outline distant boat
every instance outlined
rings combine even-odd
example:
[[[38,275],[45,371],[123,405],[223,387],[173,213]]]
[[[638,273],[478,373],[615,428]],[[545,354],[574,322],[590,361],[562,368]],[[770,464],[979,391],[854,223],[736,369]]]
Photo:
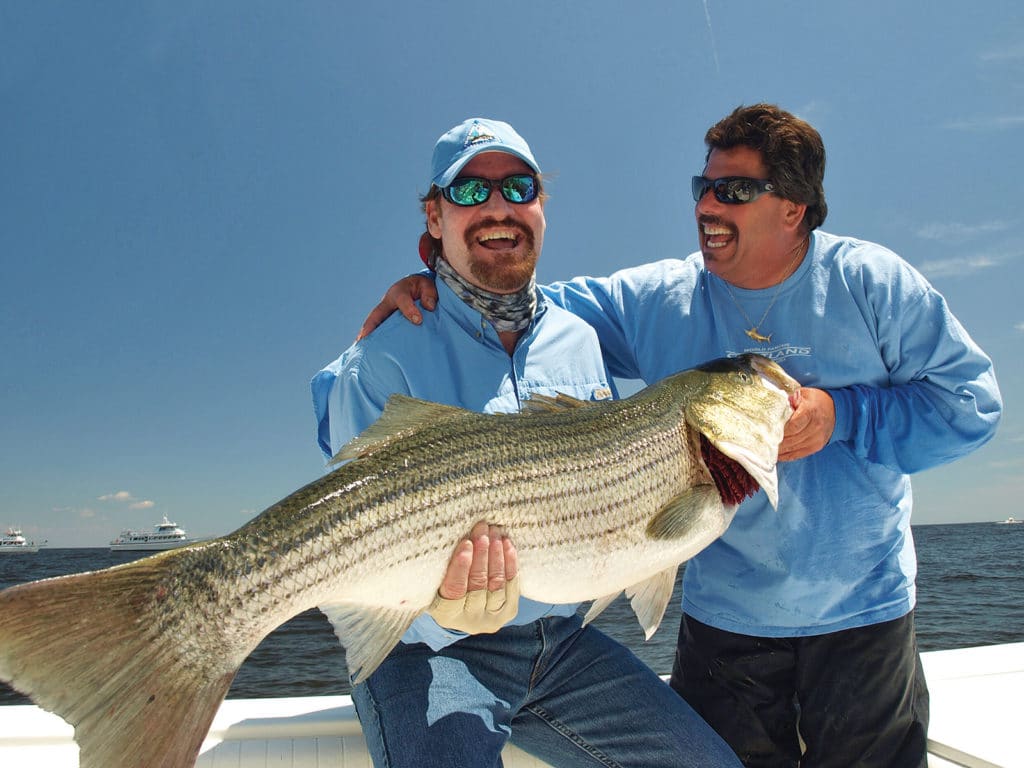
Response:
[[[1007,520],[1001,521],[997,521],[997,524],[1020,524],[1024,523],[1024,520],[1018,520],[1011,516],[1006,519]]]
[[[45,541],[38,545],[34,541],[26,540],[19,528],[8,527],[7,532],[0,537],[0,554],[37,553],[40,548],[47,543]]]
[[[188,537],[186,531],[173,522],[169,521],[165,515],[160,523],[155,524],[152,530],[123,530],[119,536],[110,542],[110,551],[157,551],[171,549],[186,545],[193,542]]]

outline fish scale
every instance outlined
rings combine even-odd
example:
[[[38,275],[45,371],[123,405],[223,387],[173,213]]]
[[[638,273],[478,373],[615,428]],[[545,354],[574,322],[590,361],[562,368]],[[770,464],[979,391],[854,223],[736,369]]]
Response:
[[[433,599],[454,547],[480,519],[504,526],[517,547],[521,595],[546,603],[593,602],[588,621],[624,589],[649,637],[663,617],[678,565],[720,535],[736,510],[716,490],[715,466],[746,473],[776,501],[776,453],[796,385],[775,363],[749,355],[676,374],[622,401],[587,404],[569,398],[536,396],[523,415],[489,415],[393,396],[380,420],[338,453],[343,465],[278,502],[232,534],[101,571],[20,585],[0,592],[0,677],[74,725],[83,768],[130,766],[182,768],[192,765],[218,706],[245,657],[278,625],[301,612],[319,605],[336,629],[357,682],[369,675]],[[710,471],[701,455],[701,434],[718,450]]]

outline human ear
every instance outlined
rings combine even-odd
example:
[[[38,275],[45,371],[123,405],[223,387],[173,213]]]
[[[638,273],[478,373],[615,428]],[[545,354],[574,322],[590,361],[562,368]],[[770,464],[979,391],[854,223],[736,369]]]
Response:
[[[441,228],[440,224],[441,214],[439,201],[436,199],[426,201],[425,208],[427,228],[430,235],[436,239],[441,239]]]
[[[796,229],[802,225],[807,207],[807,204],[799,204],[786,199],[783,213],[784,217],[784,222],[787,228]]]

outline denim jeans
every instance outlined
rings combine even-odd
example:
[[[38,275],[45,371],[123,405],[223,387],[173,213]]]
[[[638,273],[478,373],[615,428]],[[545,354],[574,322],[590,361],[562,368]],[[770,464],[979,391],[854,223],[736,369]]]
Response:
[[[592,627],[582,627],[578,616],[545,618],[524,626],[507,626],[495,634],[470,636],[437,652],[422,644],[400,644],[368,680],[353,688],[353,697],[375,768],[493,768],[502,766],[500,752],[507,741],[558,768],[629,767],[633,768],[741,766],[737,758],[716,733],[666,684],[626,648]]]

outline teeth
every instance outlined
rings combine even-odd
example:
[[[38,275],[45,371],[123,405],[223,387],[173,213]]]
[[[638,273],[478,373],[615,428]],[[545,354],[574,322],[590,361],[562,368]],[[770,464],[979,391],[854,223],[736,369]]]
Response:
[[[705,225],[703,229],[704,233],[709,236],[718,235],[727,235],[731,234],[731,230],[727,228],[718,226]]]
[[[478,238],[480,242],[499,239],[505,239],[516,240],[516,233],[508,231],[503,232],[499,231],[482,235]]]

